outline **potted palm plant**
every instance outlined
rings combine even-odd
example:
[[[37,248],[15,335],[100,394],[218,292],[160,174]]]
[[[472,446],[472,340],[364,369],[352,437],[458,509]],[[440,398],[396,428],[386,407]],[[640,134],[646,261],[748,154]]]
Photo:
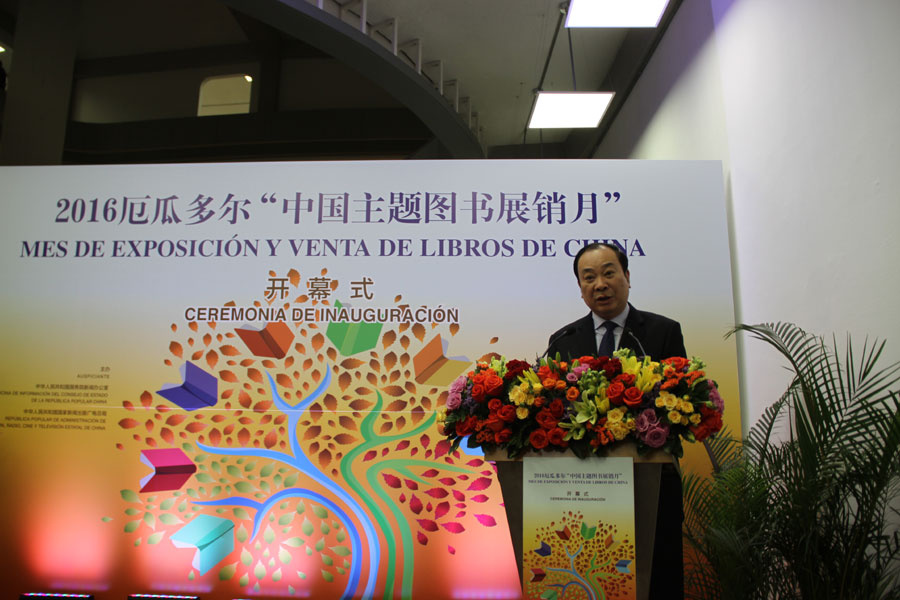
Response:
[[[740,599],[900,599],[900,391],[900,364],[879,365],[885,342],[865,343],[860,351],[855,350],[849,338],[842,349],[835,340],[830,343],[791,324],[738,325],[737,329],[769,344],[786,359],[793,378],[785,393],[771,405],[742,442],[726,433],[706,443],[714,469],[713,477],[684,476],[685,538],[689,553],[686,568],[686,585],[690,597]]]

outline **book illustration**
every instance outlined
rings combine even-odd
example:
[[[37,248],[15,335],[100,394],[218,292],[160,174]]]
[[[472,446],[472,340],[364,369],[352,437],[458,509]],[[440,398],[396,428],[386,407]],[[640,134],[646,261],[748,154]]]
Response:
[[[436,335],[433,339],[424,346],[413,358],[415,377],[417,383],[443,387],[448,385],[471,365],[472,361],[464,357],[445,357],[448,342],[443,342],[440,335]]]
[[[330,322],[326,330],[326,336],[342,356],[349,356],[375,348],[382,330],[383,323]],[[342,304],[337,300],[334,306],[338,309],[342,309]]]
[[[235,329],[235,331],[253,355],[262,357],[283,358],[290,348],[295,336],[291,329],[285,322],[270,322],[261,330],[248,325]]]
[[[204,514],[200,514],[190,522],[172,535],[170,539],[176,548],[197,548],[191,565],[202,575],[231,553],[234,549],[234,523],[227,519]]]
[[[184,484],[197,470],[196,466],[180,448],[166,448],[162,449],[149,449],[141,451],[141,461],[154,471],[140,480],[140,492],[172,491],[180,489]]]
[[[181,366],[179,370],[183,381],[181,384],[165,384],[157,393],[187,411],[213,406],[217,403],[218,395],[218,379],[201,368],[188,361]]]

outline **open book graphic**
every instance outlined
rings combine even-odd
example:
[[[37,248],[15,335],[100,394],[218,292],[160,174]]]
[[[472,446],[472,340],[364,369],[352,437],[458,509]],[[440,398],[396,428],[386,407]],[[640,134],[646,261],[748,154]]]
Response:
[[[199,367],[188,361],[179,368],[183,380],[183,384],[165,384],[157,393],[182,408],[189,411],[216,405],[217,401],[217,387],[218,381],[216,377],[208,373]]]
[[[140,492],[151,492],[177,490],[197,471],[197,467],[180,448],[165,448],[161,449],[147,449],[141,451],[141,461],[154,471],[140,480],[141,487]]]
[[[283,322],[269,322],[261,331],[249,325],[234,329],[253,355],[262,357],[283,358],[289,349],[295,336],[288,325]]]
[[[441,335],[437,335],[429,342],[414,356],[413,361],[416,383],[437,386],[447,386],[471,365],[472,361],[464,357],[453,357],[449,358],[445,356],[447,343],[442,341]]]
[[[170,539],[176,548],[197,548],[191,565],[202,575],[231,553],[234,549],[234,524],[230,520],[205,514],[199,514],[189,523],[173,534]]]

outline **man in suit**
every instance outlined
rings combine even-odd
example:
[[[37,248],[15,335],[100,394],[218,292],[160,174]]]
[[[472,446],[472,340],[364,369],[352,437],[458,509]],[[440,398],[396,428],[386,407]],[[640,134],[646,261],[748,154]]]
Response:
[[[630,273],[628,269],[628,258],[617,246],[599,243],[595,243],[583,247],[574,258],[574,269],[584,302],[591,309],[588,315],[561,328],[550,336],[548,356],[554,357],[559,353],[563,360],[588,355],[597,355],[607,328],[604,323],[611,320],[615,325],[612,334],[614,339],[613,348],[630,348],[637,356],[649,355],[655,360],[676,356],[687,357],[679,322],[660,315],[636,309],[628,302],[630,286]]]
[[[574,258],[574,269],[584,302],[590,309],[590,314],[561,328],[550,336],[548,355],[554,359],[558,353],[563,360],[589,355],[610,355],[615,348],[629,348],[639,356],[646,355],[658,360],[675,356],[687,357],[680,324],[672,319],[653,313],[638,310],[629,303],[630,279],[627,256],[615,245],[595,243],[583,247]],[[682,530],[683,512],[680,474],[674,465],[665,464],[662,470],[650,588],[650,597],[654,599],[682,599],[684,595]]]

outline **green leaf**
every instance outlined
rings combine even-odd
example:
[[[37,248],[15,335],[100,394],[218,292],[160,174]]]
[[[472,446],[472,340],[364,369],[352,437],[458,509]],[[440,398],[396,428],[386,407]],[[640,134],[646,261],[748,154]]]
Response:
[[[302,538],[298,537],[293,537],[286,539],[283,543],[289,546],[296,548],[303,546],[305,542]]]
[[[162,502],[160,505],[160,509],[162,510],[166,510],[166,511],[171,509],[175,502],[175,498],[174,497],[170,497]]]
[[[243,520],[250,519],[250,515],[248,513],[244,508],[240,507],[234,507],[233,512],[236,518]]]
[[[320,528],[321,532],[323,535],[327,535],[330,533],[330,529],[327,523],[323,521],[320,524]]]
[[[312,535],[314,531],[314,527],[310,521],[305,517],[301,526],[301,530],[304,534],[308,536]]]
[[[202,483],[214,483],[215,479],[206,473],[197,473],[195,476],[198,481]]]
[[[324,580],[328,582],[333,582],[334,578],[334,576],[329,572],[323,569],[321,572]]]
[[[324,538],[318,540],[315,545],[315,550],[319,552],[321,552],[324,548]]]
[[[105,516],[101,518],[101,521],[105,523],[113,520],[111,517]]]
[[[124,489],[120,491],[121,497],[128,502],[141,503],[141,499],[137,493],[131,490]]]
[[[245,481],[240,481],[234,484],[235,489],[242,493],[249,493],[253,492],[255,488],[252,485]]]
[[[148,537],[147,543],[153,545],[158,544],[162,540],[164,536],[164,532],[157,532]]]
[[[124,533],[131,533],[137,530],[141,523],[140,519],[136,520],[130,521],[124,526]]]
[[[247,587],[249,584],[249,576],[248,574],[244,574],[239,580],[239,586],[242,587]]]
[[[284,513],[278,520],[278,525],[287,525],[291,523],[296,513]]]
[[[273,572],[272,576],[272,580],[273,582],[277,582],[281,580],[282,576],[282,572],[280,568],[278,568]]]
[[[294,474],[285,478],[284,482],[284,486],[287,487],[291,487],[295,485],[298,479],[298,475]]]
[[[221,569],[218,574],[218,580],[222,581],[230,579],[235,575],[237,563],[232,563],[227,565]]]
[[[232,465],[228,465],[226,468],[226,472],[230,475],[237,478],[243,477],[242,476],[241,470],[236,467]]]
[[[299,514],[303,514],[305,511],[305,505],[303,501],[299,501],[297,506],[296,511]]]
[[[340,556],[344,556],[345,557],[350,555],[351,551],[350,549],[344,546],[334,546],[330,548],[334,553]]]
[[[253,573],[257,580],[262,579],[266,576],[266,569],[262,562],[258,561],[254,569]]]
[[[267,526],[264,532],[263,537],[266,542],[270,544],[274,541],[276,536],[275,533],[270,526]]]
[[[290,563],[292,556],[288,551],[283,548],[279,548],[278,557],[281,562],[286,565]]]
[[[260,473],[261,477],[268,477],[274,472],[275,468],[275,463],[270,463],[263,467]]]
[[[135,516],[141,514],[142,510],[133,507],[129,507],[124,511],[126,515],[131,516]]]
[[[244,468],[244,472],[248,472],[254,469],[256,464],[256,461],[251,461],[246,464]]]
[[[236,532],[236,538],[238,542],[242,543],[246,542],[249,537],[249,533],[242,523],[238,528]]]
[[[240,558],[241,563],[246,566],[250,566],[252,563],[252,555],[247,549],[242,549],[241,553]]]
[[[326,519],[328,516],[328,512],[325,508],[320,505],[315,505],[313,508],[313,513],[321,519]]]
[[[304,579],[305,580],[307,576],[306,575],[304,572],[298,571],[297,570],[297,574],[300,579]]]
[[[321,554],[321,558],[323,562],[326,566],[333,566],[334,562],[332,558],[328,555],[326,554]]]
[[[176,516],[170,513],[164,513],[159,516],[160,522],[166,525],[173,525],[178,524],[184,522]]]
[[[155,516],[151,513],[148,512],[144,514],[143,518],[144,522],[148,524],[151,528],[155,528],[156,522]]]

